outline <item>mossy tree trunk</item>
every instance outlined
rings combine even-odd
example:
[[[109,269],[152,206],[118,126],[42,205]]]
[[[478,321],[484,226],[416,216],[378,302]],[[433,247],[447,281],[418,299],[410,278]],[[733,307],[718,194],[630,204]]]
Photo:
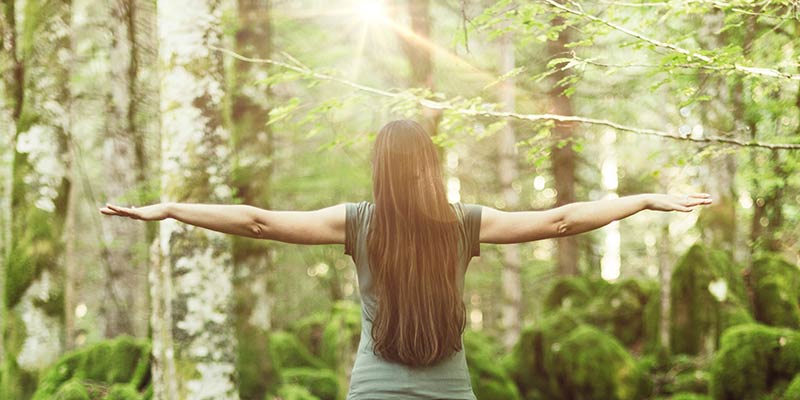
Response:
[[[576,153],[572,146],[575,128],[575,123],[556,123],[553,130],[556,141],[552,147],[550,160],[556,193],[556,207],[576,201],[575,186]],[[562,68],[562,63],[553,66],[554,71],[551,76],[552,86],[548,94],[550,103],[550,113],[562,115],[572,115],[573,111],[569,92],[571,88],[571,81],[570,72]],[[579,251],[577,236],[565,236],[557,239],[557,270],[560,275],[575,275],[579,273],[578,267]],[[568,57],[569,50],[566,46],[571,40],[567,27],[559,33],[558,39],[546,42],[549,59]],[[552,26],[558,26],[564,24],[563,18],[557,17],[552,20]]]
[[[13,181],[13,158],[16,146],[16,124],[19,119],[22,103],[22,65],[17,56],[17,28],[15,10],[15,1],[9,1],[4,4],[0,17],[0,126],[8,128],[1,133],[0,144],[1,151],[0,156],[0,165],[3,169],[2,180],[0,184],[0,192],[2,196],[0,200],[0,333],[4,332],[5,318],[4,314],[5,306],[5,285],[6,263],[10,258],[12,233],[11,228],[11,197]],[[0,364],[5,362],[4,340],[0,340]],[[2,379],[0,375],[0,389],[3,385]]]
[[[237,370],[240,374],[240,393],[243,398],[263,398],[269,388],[265,377],[271,373],[270,359],[265,338],[271,326],[273,302],[272,296],[274,283],[270,278],[273,268],[271,242],[237,237],[233,240],[234,284],[236,315],[236,332],[238,347]],[[236,156],[233,160],[233,180],[239,199],[244,203],[266,208],[271,206],[271,183],[273,172],[273,132],[268,124],[271,105],[270,86],[259,82],[258,75],[264,69],[251,63],[235,60],[232,112],[233,139]],[[269,0],[238,0],[239,29],[236,33],[235,46],[238,53],[253,58],[269,58],[272,51],[270,4]]]
[[[198,399],[238,399],[236,370],[236,342],[232,318],[232,286],[233,268],[230,239],[222,234],[168,219],[160,223],[160,268],[152,275],[154,378],[155,398]],[[224,13],[222,1],[183,0],[158,2],[159,59],[161,71],[162,202],[231,203],[232,190],[229,184],[229,135],[223,124],[224,77],[221,53],[211,50],[209,46],[221,46],[222,34],[221,19]]]
[[[509,350],[518,341],[521,329],[521,317],[522,291],[520,273],[521,267],[520,244],[502,246],[503,264],[501,275],[503,297],[502,302],[502,323],[504,332],[502,340],[502,345]],[[513,186],[518,175],[516,149],[516,136],[513,127],[509,121],[498,134],[498,176],[506,209],[515,210],[519,208],[519,195]],[[509,33],[501,37],[500,50],[500,75],[509,74],[515,67],[515,50],[513,36]],[[515,112],[516,97],[515,82],[514,77],[508,77],[500,84],[499,95],[502,111]]]
[[[135,85],[137,73],[137,65],[134,58],[135,12],[135,2],[128,0],[117,0],[109,4],[109,33],[111,38],[109,82],[105,136],[103,140],[103,162],[105,166],[104,199],[114,204],[140,204],[144,166],[138,150],[143,147],[143,132],[136,127]],[[145,224],[127,219],[102,218],[104,238],[103,249],[105,272],[104,281],[105,300],[101,310],[105,324],[105,337],[113,337],[123,334],[142,337],[147,335],[147,269],[145,249]]]
[[[71,3],[29,0],[22,11],[6,2],[6,22],[10,13],[25,16],[23,25],[16,29],[11,21],[11,31],[20,33],[14,46],[16,59],[11,75],[15,81],[9,93],[14,100],[15,147],[13,151],[10,230],[8,241],[10,251],[4,278],[3,338],[6,355],[3,365],[3,382],[0,398],[29,398],[35,388],[37,372],[54,361],[63,349],[64,296],[63,289],[63,232],[71,183],[65,172],[70,168],[68,153],[69,114],[70,17]]]

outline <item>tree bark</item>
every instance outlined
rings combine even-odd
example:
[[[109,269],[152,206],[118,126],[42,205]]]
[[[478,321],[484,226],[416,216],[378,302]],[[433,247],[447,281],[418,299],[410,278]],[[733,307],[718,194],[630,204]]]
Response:
[[[575,179],[576,154],[572,146],[572,140],[574,136],[575,124],[570,122],[561,123],[557,122],[553,130],[556,142],[551,149],[551,165],[556,193],[556,207],[576,201],[574,185]],[[550,113],[569,116],[573,114],[572,103],[566,92],[570,85],[558,84],[568,77],[569,72],[561,70],[560,64],[553,67],[556,71],[551,75],[552,81],[552,87],[548,94],[550,102]],[[557,238],[557,270],[560,275],[578,275],[579,248],[576,235]],[[547,42],[548,54],[550,58],[564,57],[569,51],[565,46],[571,41],[567,29],[561,31],[557,40]],[[555,26],[565,23],[561,17],[556,17],[551,24]]]
[[[503,266],[501,277],[503,290],[502,317],[502,323],[504,330],[502,343],[506,349],[510,349],[518,341],[521,329],[521,307],[522,291],[520,273],[521,268],[520,245],[514,244],[502,247],[503,259]],[[516,150],[516,138],[513,126],[508,122],[498,134],[498,166],[499,178],[503,199],[507,210],[515,210],[519,208],[519,195],[512,185],[518,176]],[[500,50],[500,74],[504,75],[515,69],[515,49],[513,39],[510,33],[501,37]],[[502,106],[500,111],[515,112],[515,78],[509,77],[501,83],[499,96]]]
[[[272,318],[274,283],[270,278],[272,271],[272,247],[269,241],[236,237],[233,243],[233,256],[235,268],[234,286],[236,310],[236,334],[239,345],[237,370],[241,373],[240,395],[244,398],[264,398],[270,383],[263,378],[271,373],[267,343],[264,339],[271,326]],[[254,64],[237,60],[235,66],[235,80],[232,115],[235,154],[233,175],[235,187],[242,202],[270,209],[271,181],[273,173],[273,132],[268,124],[271,105],[271,91],[269,86],[259,83],[256,73],[264,73],[263,65],[254,68]],[[235,45],[237,53],[253,58],[270,58],[272,51],[270,4],[269,0],[238,0],[238,15],[241,28],[236,34]]]
[[[434,85],[432,51],[433,46],[430,41],[431,28],[430,5],[430,0],[405,0],[410,21],[410,31],[397,30],[402,49],[407,57],[410,67],[410,86],[416,88],[424,88],[433,91]],[[423,119],[422,124],[431,136],[435,136],[438,131],[438,125],[442,117],[441,110],[423,108]],[[399,6],[395,0],[393,4],[395,16],[399,13]]]
[[[15,1],[8,1],[2,11],[0,22],[0,66],[6,66],[0,73],[0,91],[3,95],[0,99],[0,126],[9,127],[2,134],[2,145],[3,151],[0,155],[0,161],[3,168],[2,183],[2,199],[0,199],[0,262],[0,333],[5,332],[5,300],[6,296],[5,287],[6,263],[10,260],[12,235],[11,227],[12,215],[11,211],[13,180],[14,175],[13,162],[16,146],[16,125],[19,118],[22,102],[22,65],[17,56],[17,31],[15,11]],[[0,340],[0,363],[5,363],[5,351],[4,340]],[[4,383],[0,381],[0,388]]]
[[[16,43],[3,49],[16,48],[16,54],[10,75],[15,78],[8,91],[13,100],[16,145],[12,157],[13,179],[11,190],[11,208],[9,242],[11,257],[6,265],[3,319],[6,323],[3,334],[5,357],[0,398],[29,398],[34,390],[37,373],[52,363],[62,353],[64,307],[63,232],[71,183],[65,172],[71,167],[68,154],[70,46],[69,30],[71,3],[67,1],[55,3],[28,0],[25,7],[25,23],[18,38],[33,37],[37,43]],[[9,22],[15,7],[7,2],[5,20]],[[11,21],[11,32],[17,31]]]
[[[154,361],[158,368],[153,377],[155,397],[202,399],[238,399],[236,365],[236,341],[232,318],[232,288],[233,268],[230,240],[223,234],[168,219],[160,223],[161,269],[153,277],[161,282],[151,282],[159,291],[153,291],[153,320],[164,318],[153,333]],[[162,1],[158,5],[158,29],[160,42],[162,135],[162,202],[231,203],[232,193],[229,180],[229,134],[223,125],[222,111],[224,80],[221,53],[212,51],[209,46],[221,46],[222,34],[221,18],[224,12],[221,1]]]
[[[109,27],[112,40],[109,63],[110,69],[106,125],[106,135],[103,139],[103,162],[106,167],[105,199],[114,204],[139,204],[144,167],[136,149],[141,146],[143,132],[137,128],[135,118],[135,82],[137,74],[137,66],[134,62],[134,38],[136,26],[134,22],[135,2],[130,0],[117,0],[110,4]],[[123,334],[142,337],[147,335],[147,292],[145,243],[145,225],[137,221],[115,218],[103,218],[103,262],[105,266],[105,299],[101,308],[105,323],[105,337],[112,337]]]

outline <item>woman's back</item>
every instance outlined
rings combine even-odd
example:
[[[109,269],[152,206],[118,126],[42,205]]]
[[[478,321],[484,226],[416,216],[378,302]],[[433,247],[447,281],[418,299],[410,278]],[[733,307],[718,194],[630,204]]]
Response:
[[[464,351],[457,351],[446,359],[430,367],[413,368],[397,363],[387,361],[373,353],[371,332],[377,304],[377,300],[373,294],[372,275],[369,267],[366,240],[368,230],[375,204],[365,201],[358,203],[347,203],[346,208],[346,221],[345,254],[351,255],[356,266],[361,297],[362,325],[360,342],[351,378],[348,400],[365,399],[396,399],[400,396],[418,398],[475,399],[471,386]],[[458,292],[463,293],[464,275],[471,257],[480,254],[479,242],[481,206],[471,204],[451,203],[459,222],[459,237],[458,251],[461,270],[457,277]]]

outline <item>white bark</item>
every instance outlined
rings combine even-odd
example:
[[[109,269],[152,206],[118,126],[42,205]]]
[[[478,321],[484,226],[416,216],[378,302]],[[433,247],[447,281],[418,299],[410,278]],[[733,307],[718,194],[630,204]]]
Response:
[[[221,234],[171,220],[161,221],[160,230],[161,270],[152,277],[162,280],[153,291],[154,325],[161,324],[154,345],[155,362],[168,368],[156,374],[154,382],[159,393],[175,394],[182,399],[238,399],[235,370],[236,344],[231,313],[232,299],[232,265],[229,239]],[[159,2],[158,27],[160,43],[162,135],[162,201],[228,203],[233,193],[228,185],[228,133],[222,125],[223,73],[220,53],[211,51],[208,46],[219,46],[222,35],[221,29],[222,3],[218,1],[181,0]],[[170,316],[155,314],[160,310]]]

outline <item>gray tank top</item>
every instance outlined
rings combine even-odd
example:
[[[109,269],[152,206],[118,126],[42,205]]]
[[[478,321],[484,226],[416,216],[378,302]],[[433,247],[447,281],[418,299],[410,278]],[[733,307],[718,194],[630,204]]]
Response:
[[[477,400],[472,389],[462,342],[462,350],[454,353],[448,358],[435,365],[421,368],[414,368],[386,360],[373,353],[371,332],[372,322],[376,309],[376,300],[372,292],[372,279],[369,268],[366,241],[369,224],[375,204],[365,201],[357,203],[346,203],[346,236],[344,253],[352,256],[356,267],[361,301],[361,320],[362,326],[359,346],[352,371],[347,400],[376,399],[442,399]],[[463,294],[464,276],[471,257],[480,255],[480,244],[479,239],[481,212],[481,205],[451,203],[460,223],[459,257],[462,268],[457,284]]]

